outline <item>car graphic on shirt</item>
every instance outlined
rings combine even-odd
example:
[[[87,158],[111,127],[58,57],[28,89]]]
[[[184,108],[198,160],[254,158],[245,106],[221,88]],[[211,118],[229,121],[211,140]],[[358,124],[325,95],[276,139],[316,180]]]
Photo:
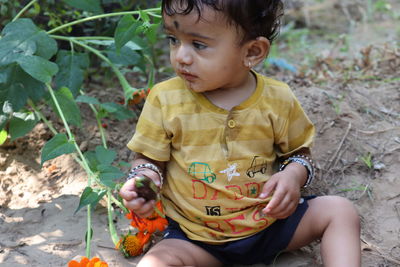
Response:
[[[216,177],[215,173],[212,172],[210,167],[208,164],[199,162],[193,162],[189,167],[189,174],[194,177],[200,180],[210,184],[214,182],[216,178]]]
[[[260,162],[261,160],[256,158],[259,158],[259,156],[254,156],[250,167],[247,169],[246,173],[248,177],[253,178],[254,178],[255,174],[259,172],[260,172],[263,174],[266,172],[267,166],[266,162]]]

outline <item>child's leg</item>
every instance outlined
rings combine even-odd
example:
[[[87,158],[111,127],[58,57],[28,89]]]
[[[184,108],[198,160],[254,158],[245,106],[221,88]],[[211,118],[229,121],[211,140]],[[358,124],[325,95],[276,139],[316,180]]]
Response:
[[[216,267],[222,266],[222,264],[212,255],[207,252],[201,248],[187,241],[182,240],[178,239],[164,239],[158,243],[147,252],[140,261],[136,267],[158,267],[177,266]]]
[[[325,267],[335,266],[333,267],[349,266],[356,267],[361,265],[360,230],[360,223],[358,214],[351,202],[344,198],[335,196],[325,196],[316,198],[308,201],[309,206],[296,231],[291,241],[288,246],[287,250],[293,250],[304,246],[317,239],[321,238],[321,254]]]

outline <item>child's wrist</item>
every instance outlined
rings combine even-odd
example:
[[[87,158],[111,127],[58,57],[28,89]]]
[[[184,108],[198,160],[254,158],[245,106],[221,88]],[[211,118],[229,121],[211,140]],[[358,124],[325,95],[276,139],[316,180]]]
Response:
[[[295,155],[288,158],[283,161],[279,168],[279,171],[283,171],[285,169],[290,165],[293,165],[290,163],[297,163],[301,165],[306,169],[307,173],[307,179],[301,183],[303,188],[304,188],[308,187],[311,183],[315,175],[315,168],[313,162],[311,158],[305,155]]]
[[[159,175],[160,183],[159,187],[162,187],[163,181],[163,176],[161,171],[155,164],[151,163],[144,163],[136,166],[131,169],[128,175],[127,180],[129,180],[133,178],[141,173],[145,172],[146,170],[150,170],[158,174]]]

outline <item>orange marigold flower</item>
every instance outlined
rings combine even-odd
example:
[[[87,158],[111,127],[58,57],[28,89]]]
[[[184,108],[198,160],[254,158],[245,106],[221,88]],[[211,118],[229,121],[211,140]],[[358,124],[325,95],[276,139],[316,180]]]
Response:
[[[144,234],[143,232],[139,232],[135,235],[133,235],[129,234],[121,238],[116,247],[123,252],[126,257],[133,256],[137,256],[143,253],[144,249],[144,246],[150,241],[151,235],[152,234]]]
[[[101,259],[97,257],[93,257],[93,258],[89,260],[87,257],[81,257],[81,258],[80,262],[76,261],[77,260],[72,260],[68,262],[68,267],[108,267],[108,265],[106,262],[99,260]]]
[[[132,226],[138,229],[139,232],[146,232],[151,234],[157,231],[164,231],[168,223],[166,219],[162,217],[156,212],[153,213],[150,217],[146,218],[140,218],[134,214],[132,211],[125,216],[129,219],[132,220],[131,223]],[[157,202],[156,207],[160,212],[163,212],[161,201]]]
[[[144,89],[140,89],[136,91],[132,94],[132,98],[128,101],[128,105],[134,105],[138,104],[144,100],[147,96],[150,90],[150,88],[146,89],[148,90]]]

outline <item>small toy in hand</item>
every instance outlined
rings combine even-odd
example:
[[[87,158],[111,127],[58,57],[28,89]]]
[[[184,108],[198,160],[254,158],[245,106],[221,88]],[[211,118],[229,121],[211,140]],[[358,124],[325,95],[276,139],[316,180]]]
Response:
[[[158,197],[159,189],[153,181],[148,177],[142,174],[141,174],[135,177],[135,186],[138,197],[142,197],[143,198],[147,201],[154,200],[158,200]]]

